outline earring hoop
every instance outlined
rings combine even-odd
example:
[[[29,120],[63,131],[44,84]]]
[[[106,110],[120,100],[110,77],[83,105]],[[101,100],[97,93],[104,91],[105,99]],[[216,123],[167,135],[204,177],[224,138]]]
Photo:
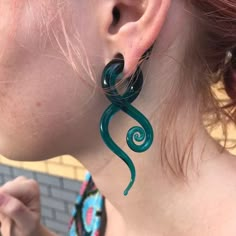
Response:
[[[101,81],[103,90],[106,96],[111,103],[111,104],[104,112],[101,118],[100,123],[100,133],[102,138],[104,142],[110,150],[123,160],[130,169],[131,177],[130,181],[127,187],[124,192],[125,197],[133,185],[135,181],[136,176],[136,172],[135,167],[132,161],[128,155],[114,142],[110,135],[109,130],[109,124],[112,119],[117,112],[122,111],[131,117],[138,122],[141,126],[135,126],[129,129],[127,133],[126,140],[127,144],[132,151],[139,153],[144,152],[149,149],[153,142],[153,130],[151,125],[147,118],[139,111],[134,107],[131,104],[138,96],[140,94],[143,84],[143,75],[140,67],[138,66],[133,76],[126,78],[131,81],[125,91],[121,96],[117,90],[116,85],[119,78],[122,78],[122,74],[124,67],[124,59],[114,59],[108,63],[104,69]],[[138,145],[139,142],[143,142]]]

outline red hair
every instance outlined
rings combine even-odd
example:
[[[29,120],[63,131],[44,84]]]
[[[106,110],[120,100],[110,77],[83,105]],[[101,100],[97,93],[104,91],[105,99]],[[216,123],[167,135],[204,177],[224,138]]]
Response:
[[[236,124],[236,113],[235,109],[236,103],[236,0],[207,0],[209,1],[201,0],[189,0],[198,12],[198,17],[197,21],[201,29],[202,33],[203,50],[201,50],[203,56],[212,72],[221,71],[220,75],[223,79],[222,81],[224,85],[225,90],[229,98],[231,99],[227,105],[222,107],[222,109],[230,108],[234,110],[233,113],[229,114],[229,116]],[[229,61],[225,64],[225,58],[227,53],[231,54]]]
[[[224,83],[225,89],[228,95],[232,100],[232,102],[229,106],[228,104],[227,107],[232,106],[236,106],[236,48],[230,52],[230,62],[229,60],[228,65],[225,69],[224,74]]]
[[[227,147],[229,124],[236,125],[236,34],[236,0],[182,0],[186,2],[187,10],[193,17],[193,24],[191,28],[190,37],[186,44],[185,55],[183,62],[183,75],[175,91],[175,94],[171,94],[170,102],[165,112],[162,112],[162,118],[160,126],[163,130],[159,135],[163,136],[161,143],[162,163],[166,163],[172,173],[179,177],[187,175],[188,166],[195,161],[191,159],[193,147],[194,137],[198,130],[198,117],[193,123],[191,133],[186,139],[186,143],[181,151],[178,150],[178,137],[175,130],[179,108],[181,103],[186,103],[185,99],[180,100],[183,93],[183,85],[187,86],[187,95],[191,91],[193,95],[191,98],[195,99],[194,104],[196,114],[201,113],[203,120],[205,126],[210,134],[220,124],[222,128],[222,138],[215,138],[220,144],[223,140],[222,152],[226,148],[233,148]],[[217,95],[223,91],[228,99],[222,99]],[[168,159],[168,154],[165,150],[170,150],[175,155]],[[226,54],[232,54],[232,57],[226,62]]]

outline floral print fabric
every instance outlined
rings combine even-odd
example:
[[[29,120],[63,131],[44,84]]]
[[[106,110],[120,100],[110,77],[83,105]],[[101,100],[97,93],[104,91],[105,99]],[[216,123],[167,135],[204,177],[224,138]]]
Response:
[[[76,200],[74,207],[72,211],[72,216],[69,223],[69,232],[68,236],[102,236],[101,232],[102,230],[102,215],[104,204],[104,197],[100,194],[93,181],[90,173],[87,173],[84,181],[81,187],[80,192]]]

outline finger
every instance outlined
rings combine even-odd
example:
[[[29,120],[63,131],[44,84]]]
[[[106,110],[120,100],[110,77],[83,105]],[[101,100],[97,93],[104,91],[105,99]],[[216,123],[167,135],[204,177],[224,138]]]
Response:
[[[24,176],[19,176],[17,177],[16,178],[6,182],[1,186],[1,188],[7,185],[18,185],[18,183],[20,183],[31,179],[28,179]]]
[[[27,180],[28,178],[24,176],[18,176],[13,180],[16,181]]]
[[[1,231],[2,235],[6,235],[7,236],[11,235],[10,232],[11,232],[11,228],[13,223],[14,222],[10,219],[4,214],[0,212],[0,217],[1,227]]]
[[[24,203],[27,207],[33,211],[39,211],[40,192],[39,186],[37,182],[35,180],[31,179],[26,179],[19,177],[12,181],[8,182],[0,188],[0,193],[4,192],[18,199]]]
[[[3,186],[7,184],[12,183],[18,181],[23,181],[28,179],[24,176],[18,176],[14,179],[10,180],[6,182],[1,186]]]
[[[19,176],[14,179],[10,180],[6,182],[1,186],[0,185],[0,190],[2,189],[9,188],[9,186],[18,186],[18,184],[24,182],[22,181],[26,181],[28,179],[24,176]]]
[[[19,228],[24,229],[25,226],[30,227],[32,227],[32,223],[36,220],[31,219],[33,218],[33,216],[25,205],[17,199],[5,193],[0,193],[0,212],[6,216],[10,219],[14,221],[14,222]]]

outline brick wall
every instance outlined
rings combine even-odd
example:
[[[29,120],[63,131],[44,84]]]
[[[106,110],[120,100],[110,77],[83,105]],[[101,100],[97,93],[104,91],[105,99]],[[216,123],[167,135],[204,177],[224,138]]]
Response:
[[[62,177],[51,176],[47,174],[23,169],[9,166],[5,165],[0,165],[0,185],[2,185],[6,182],[15,178],[22,175],[34,179],[38,182],[40,187],[41,197],[42,223],[47,227],[60,236],[67,236],[67,228],[71,213],[72,208],[79,191],[81,185],[81,181],[69,179],[68,178]]]

